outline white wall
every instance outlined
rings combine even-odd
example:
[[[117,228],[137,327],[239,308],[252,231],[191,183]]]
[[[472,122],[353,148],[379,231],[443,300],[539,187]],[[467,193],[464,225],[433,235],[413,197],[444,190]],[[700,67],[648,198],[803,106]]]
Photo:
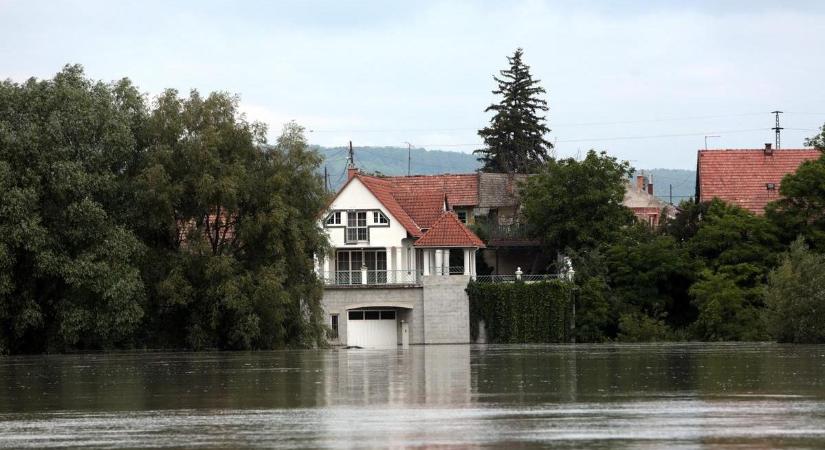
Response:
[[[337,249],[354,248],[386,248],[388,269],[393,270],[406,269],[406,258],[404,253],[401,249],[395,250],[395,247],[402,247],[402,242],[407,236],[407,231],[389,211],[378,201],[361,181],[356,178],[350,182],[336,198],[322,217],[321,221],[323,226],[329,212],[342,209],[341,226],[329,226],[325,227],[331,245]],[[390,222],[389,226],[382,224],[378,226],[373,226],[371,213],[367,213],[367,223],[369,227],[369,243],[346,244],[345,240],[346,219],[346,210],[356,210],[380,210],[386,215]],[[327,271],[332,270],[329,263],[325,262],[323,270]],[[391,263],[395,260],[403,263],[399,266]],[[392,256],[397,251],[398,257]]]

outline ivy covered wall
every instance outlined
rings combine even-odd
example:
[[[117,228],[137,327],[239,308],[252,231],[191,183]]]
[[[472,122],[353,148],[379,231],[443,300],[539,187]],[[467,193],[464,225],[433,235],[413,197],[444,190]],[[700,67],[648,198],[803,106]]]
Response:
[[[571,285],[562,281],[555,280],[532,283],[519,282],[513,283],[481,283],[471,282],[467,289],[470,305],[471,340],[476,341],[479,331],[479,321],[484,320],[488,343],[531,343],[568,342],[570,337],[570,328],[573,318]]]

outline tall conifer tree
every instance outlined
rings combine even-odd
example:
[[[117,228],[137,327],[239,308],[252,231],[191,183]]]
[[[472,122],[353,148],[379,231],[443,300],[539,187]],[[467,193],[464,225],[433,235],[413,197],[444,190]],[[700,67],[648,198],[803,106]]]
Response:
[[[543,137],[551,130],[546,126],[545,117],[539,114],[548,111],[547,102],[538,96],[546,92],[530,74],[529,68],[522,60],[523,50],[519,47],[512,57],[508,57],[510,68],[500,71],[501,78],[493,76],[499,87],[491,93],[502,96],[500,103],[490,105],[484,112],[494,111],[494,115],[490,121],[490,125],[477,132],[484,140],[485,148],[473,152],[480,155],[479,160],[484,163],[482,171],[489,172],[529,173],[538,171],[550,157],[553,145]]]

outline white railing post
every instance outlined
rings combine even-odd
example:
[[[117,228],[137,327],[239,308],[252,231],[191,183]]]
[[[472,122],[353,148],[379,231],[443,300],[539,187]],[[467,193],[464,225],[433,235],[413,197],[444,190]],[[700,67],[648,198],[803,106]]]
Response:
[[[361,284],[365,285],[368,284],[367,281],[367,267],[366,265],[362,265],[361,268]]]
[[[523,272],[522,271],[520,267],[517,267],[517,269],[515,273],[515,276],[516,280],[521,280]]]

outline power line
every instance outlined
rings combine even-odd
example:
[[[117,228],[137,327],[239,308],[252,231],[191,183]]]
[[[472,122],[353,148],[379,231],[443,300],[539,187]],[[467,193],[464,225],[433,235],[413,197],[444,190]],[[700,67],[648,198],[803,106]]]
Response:
[[[763,116],[766,112],[750,112],[746,113],[739,113],[712,115],[692,116],[662,117],[656,118],[610,121],[574,122],[569,122],[551,123],[552,126],[570,127],[581,126],[623,125],[632,124],[700,120],[705,120],[727,118]],[[454,127],[452,128],[397,128],[375,129],[314,129],[308,130],[312,133],[378,133],[401,132],[436,132],[477,130],[477,127]],[[787,112],[784,114],[801,115],[825,115],[825,112],[821,113],[817,112]]]

